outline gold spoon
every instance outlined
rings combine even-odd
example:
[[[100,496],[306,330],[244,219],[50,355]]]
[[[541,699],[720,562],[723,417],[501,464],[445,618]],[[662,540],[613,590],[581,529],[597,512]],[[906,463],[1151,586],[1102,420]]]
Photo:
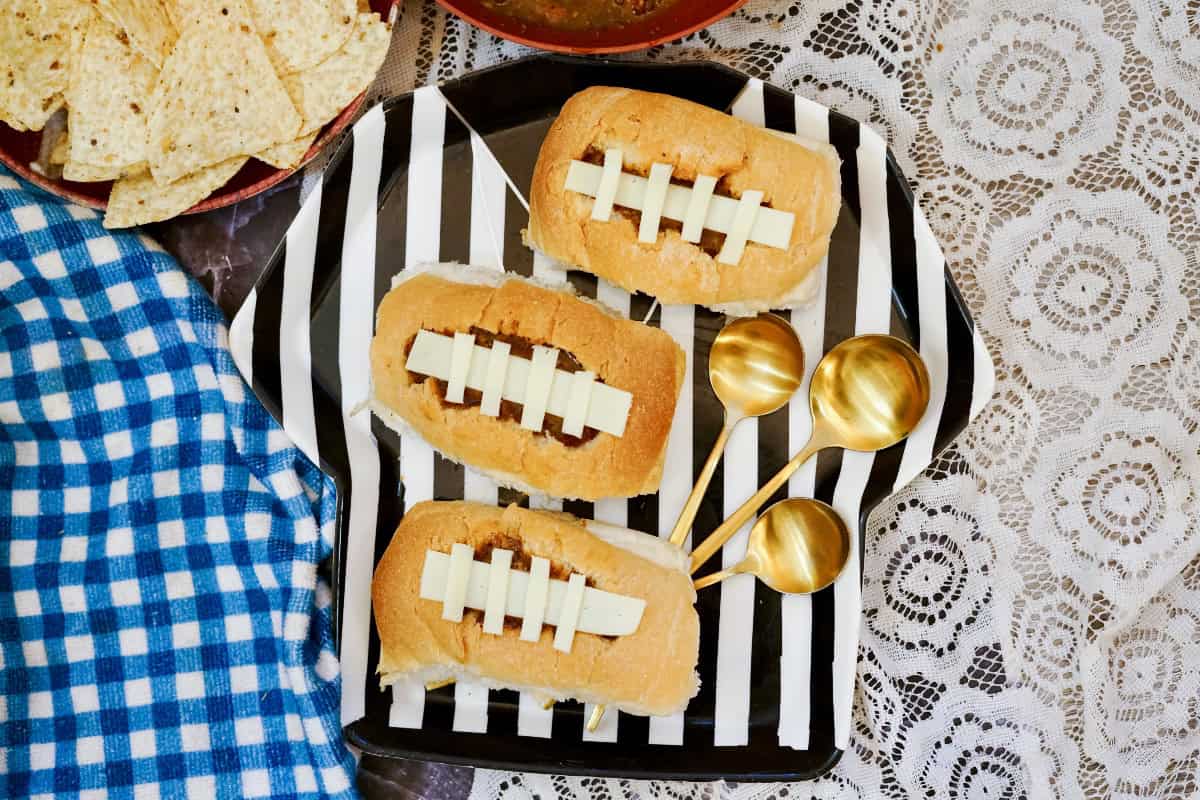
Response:
[[[682,547],[693,523],[701,502],[730,435],[742,420],[771,413],[785,406],[802,382],[804,373],[804,348],[791,324],[777,315],[765,313],[754,317],[738,318],[726,324],[713,341],[708,362],[710,383],[724,410],[724,423],[669,538],[671,544]],[[586,726],[590,733],[597,729],[605,713],[605,705],[595,705]]]
[[[745,573],[753,574],[777,592],[792,594],[810,594],[831,584],[846,566],[850,553],[850,534],[843,521],[832,507],[815,499],[792,498],[780,501],[768,508],[751,528],[745,560],[732,567],[694,580],[696,590],[718,583],[733,575]]]
[[[918,424],[929,402],[930,384],[928,372],[918,353],[903,340],[885,335],[870,334],[847,339],[828,352],[817,366],[810,385],[810,406],[813,422],[811,437],[799,453],[692,552],[692,574],[733,536],[790,477],[799,467],[818,451],[834,446],[857,451],[874,451],[888,447],[904,439]]]
[[[786,405],[802,382],[804,374],[804,350],[796,332],[788,322],[775,314],[761,314],[755,317],[738,318],[727,324],[714,339],[708,361],[710,383],[724,410],[724,423],[696,483],[683,508],[669,539],[673,545],[682,546],[693,523],[701,502],[732,431],[742,420],[771,413]]]

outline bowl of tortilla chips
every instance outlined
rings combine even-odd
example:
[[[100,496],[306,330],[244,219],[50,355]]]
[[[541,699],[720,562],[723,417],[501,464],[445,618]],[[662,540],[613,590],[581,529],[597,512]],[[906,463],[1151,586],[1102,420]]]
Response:
[[[0,74],[10,79],[0,82],[0,161],[28,180],[71,201],[106,211],[106,227],[128,227],[226,206],[278,184],[319,152],[355,118],[369,86],[386,56],[398,0],[135,0],[3,0],[16,6],[0,15]]]

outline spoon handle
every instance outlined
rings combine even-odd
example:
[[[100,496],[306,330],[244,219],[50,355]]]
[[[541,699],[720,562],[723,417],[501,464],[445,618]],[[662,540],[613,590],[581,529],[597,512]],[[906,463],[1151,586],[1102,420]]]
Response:
[[[803,449],[699,545],[692,552],[691,571],[692,575],[747,522],[751,519],[779,488],[783,486],[794,472],[818,451],[830,445],[814,436]]]
[[[671,545],[682,546],[691,528],[700,505],[731,433],[740,419],[727,419],[714,444],[699,476],[682,510],[669,539]]]
[[[594,705],[593,711],[586,724],[586,730],[590,733],[595,733],[599,726],[606,712],[606,705],[602,704]]]
[[[719,571],[703,577],[695,579],[693,583],[693,588],[697,591],[720,582],[739,573],[733,568]]]

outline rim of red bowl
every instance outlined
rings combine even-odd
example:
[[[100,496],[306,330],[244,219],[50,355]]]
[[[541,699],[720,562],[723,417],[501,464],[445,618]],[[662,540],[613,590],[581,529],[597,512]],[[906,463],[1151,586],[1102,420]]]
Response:
[[[301,169],[320,153],[322,149],[346,129],[363,105],[366,95],[366,90],[354,98],[334,119],[327,123],[298,164],[288,169],[277,169],[251,184],[229,191],[218,190],[193,207],[183,212],[180,216],[205,212],[226,207],[259,194],[279,184]],[[0,146],[0,162],[27,181],[53,194],[78,204],[98,210],[106,210],[109,182],[83,184],[103,191],[103,197],[73,189],[71,183],[53,179],[34,171],[28,161],[15,157]],[[377,0],[370,5],[386,20],[395,21],[395,11],[403,0]],[[40,136],[40,132],[29,132],[21,135]],[[230,182],[238,180],[236,174]]]
[[[747,0],[676,0],[672,6],[653,16],[647,21],[607,29],[574,31],[525,22],[487,8],[478,0],[437,0],[438,4],[476,27],[513,42],[548,51],[575,54],[612,54],[642,50],[680,38],[708,26],[732,13],[745,4]]]
[[[249,198],[277,185],[305,166],[310,161],[333,139],[345,129],[361,107],[365,98],[365,92],[356,97],[335,119],[328,124],[296,166],[288,169],[276,169],[263,178],[249,185],[230,191],[218,190],[201,202],[180,214],[182,216],[223,208]],[[55,195],[97,210],[104,210],[107,206],[107,198],[81,192],[73,188],[70,183],[56,180],[43,175],[31,169],[30,164],[12,156],[0,149],[0,161],[26,180]],[[99,190],[103,187],[105,196],[112,182],[97,182],[89,185]]]

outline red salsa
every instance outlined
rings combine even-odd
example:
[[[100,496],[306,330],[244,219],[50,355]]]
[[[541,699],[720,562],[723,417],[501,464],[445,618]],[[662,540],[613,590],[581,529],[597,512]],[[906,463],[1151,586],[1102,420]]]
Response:
[[[483,0],[485,5],[500,13],[528,22],[569,30],[585,30],[606,28],[634,22],[659,11],[677,0]]]

